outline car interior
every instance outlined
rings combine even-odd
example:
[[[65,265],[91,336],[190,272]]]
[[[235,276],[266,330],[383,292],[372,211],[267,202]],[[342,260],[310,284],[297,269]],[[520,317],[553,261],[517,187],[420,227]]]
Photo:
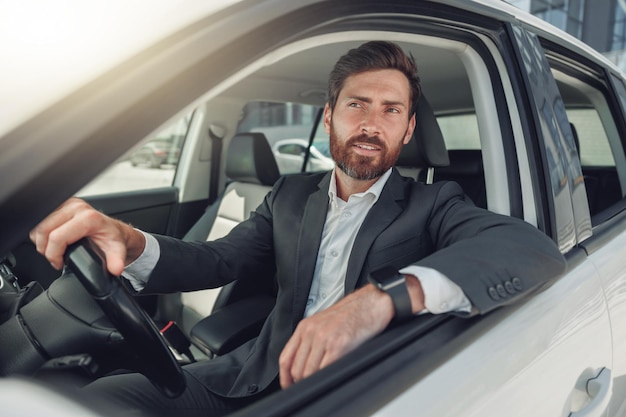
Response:
[[[421,77],[424,82],[424,92],[420,102],[417,125],[413,140],[405,147],[397,165],[402,174],[427,183],[442,180],[458,180],[471,200],[482,207],[487,208],[486,186],[479,138],[448,138],[451,142],[470,143],[471,149],[448,149],[434,110],[435,105],[439,107],[438,113],[450,116],[459,113],[476,126],[468,74],[461,60],[455,53],[437,46],[406,43],[405,47],[416,57]],[[275,288],[274,283],[242,283],[236,282],[224,288],[171,295],[159,296],[155,316],[159,323],[174,320],[191,339],[192,345],[208,356],[224,353],[258,332],[264,319],[271,309]],[[330,67],[347,49],[360,45],[361,41],[350,41],[313,46],[308,41],[305,49],[293,52],[294,45],[263,59],[270,62],[257,63],[258,69],[206,103],[205,114],[211,114],[215,104],[240,102],[243,107],[254,96],[266,102],[304,102],[322,109],[325,98],[325,87]],[[248,217],[252,209],[261,202],[263,197],[278,176],[263,127],[257,127],[258,132],[238,132],[230,140],[225,152],[225,168],[228,184],[224,193],[214,204],[209,205],[205,213],[183,238],[190,240],[210,240],[224,235],[239,222]],[[321,128],[318,124],[313,124],[308,140],[319,138]],[[455,88],[438,89],[437,85],[451,82]],[[250,315],[251,305],[258,306],[254,315]],[[244,147],[243,141],[257,143],[256,147],[249,143]],[[286,90],[284,83],[294,84]],[[225,127],[227,131],[240,129]],[[442,73],[441,68],[448,68],[447,72]],[[298,74],[297,80],[290,74]]]
[[[456,41],[421,35],[404,35],[399,39],[384,33],[348,32],[338,37],[324,35],[288,44],[257,60],[232,76],[168,122],[172,123],[192,113],[172,186],[151,190],[129,191],[100,195],[84,195],[85,199],[97,208],[150,232],[169,234],[191,240],[212,240],[224,235],[239,222],[246,219],[280,175],[271,150],[272,127],[259,126],[242,132],[246,106],[252,103],[295,103],[312,107],[319,113],[324,104],[327,79],[331,66],[343,53],[367,40],[382,37],[397,41],[416,57],[423,88],[415,139],[406,148],[398,164],[403,173],[425,182],[456,178],[463,182],[471,199],[479,205],[499,207],[508,199],[489,194],[482,162],[480,138],[475,135],[467,139],[456,133],[443,131],[435,117],[461,115],[471,126],[471,131],[478,132],[478,125],[497,125],[498,121],[476,113],[476,104],[489,106],[487,97],[473,97],[471,85],[484,83],[490,76],[472,63],[475,52]],[[220,355],[255,335],[272,306],[276,289],[274,283],[237,282],[220,289],[136,298],[157,323],[164,325],[174,320],[191,344],[194,357]],[[20,302],[21,306],[49,288],[59,275],[33,249],[32,244],[25,242],[12,252],[11,269],[21,284],[36,280],[35,289]],[[310,120],[307,138],[310,142],[324,140],[318,114]],[[177,213],[183,220],[158,221]],[[184,216],[186,207],[194,207],[194,216]],[[178,208],[174,209],[168,201],[176,199]],[[495,159],[489,166],[494,170],[499,163]],[[133,204],[148,206],[136,211]],[[179,357],[182,362],[190,359]]]
[[[175,321],[185,333],[190,335],[193,344],[209,356],[221,355],[258,334],[265,319],[272,309],[277,288],[275,282],[265,282],[251,279],[245,282],[235,281],[217,290],[205,290],[164,296],[167,302],[161,302],[163,318]],[[253,209],[260,204],[272,185],[280,176],[266,138],[261,133],[239,133],[230,141],[226,154],[226,172],[231,181],[218,201],[209,207],[202,218],[196,223],[183,239],[188,240],[214,240],[227,234],[234,226],[248,217]],[[426,185],[433,182],[432,172],[449,165],[449,158],[441,132],[426,97],[422,97],[418,108],[417,127],[411,140],[403,150],[396,165],[404,176],[424,177]]]
[[[493,67],[504,65],[501,57],[492,56],[494,63],[486,64],[483,55],[467,42],[430,35],[347,31],[340,34],[320,35],[289,43],[255,60],[203,95],[167,123],[193,111],[172,185],[154,190],[126,191],[107,196],[85,195],[85,199],[96,207],[149,232],[168,234],[188,240],[213,240],[223,236],[240,222],[246,219],[281,175],[271,150],[272,127],[262,125],[241,130],[246,107],[251,103],[293,103],[314,107],[319,113],[325,104],[327,77],[332,65],[343,53],[367,40],[381,38],[396,41],[416,58],[424,94],[419,111],[416,133],[397,164],[403,174],[424,182],[456,180],[476,205],[501,213],[519,216],[536,225],[538,220],[532,210],[519,211],[511,205],[510,189],[502,141],[503,128],[494,97]],[[136,297],[151,317],[162,326],[174,321],[186,337],[180,348],[186,351],[191,345],[192,357],[178,357],[179,361],[201,360],[226,353],[258,333],[265,317],[271,311],[276,290],[275,282],[251,282],[234,282],[222,288],[186,293]],[[594,216],[619,199],[625,190],[621,189],[617,171],[626,171],[626,167],[615,167],[615,162],[593,154],[588,145],[598,132],[584,130],[586,117],[596,117],[610,153],[618,130],[610,127],[611,120],[601,88],[584,82],[561,67],[555,67],[554,72],[569,115],[578,112],[581,123],[571,125],[583,166],[584,182],[588,191],[590,210]],[[9,302],[11,312],[33,299],[53,282],[57,275],[26,241],[11,254],[11,269],[22,285],[34,280],[38,282],[32,292],[17,303]],[[324,136],[318,118],[312,118],[306,138],[310,144]],[[142,209],[118,204],[125,199],[142,202]],[[68,347],[67,354],[78,354]],[[80,372],[86,371],[81,363]]]

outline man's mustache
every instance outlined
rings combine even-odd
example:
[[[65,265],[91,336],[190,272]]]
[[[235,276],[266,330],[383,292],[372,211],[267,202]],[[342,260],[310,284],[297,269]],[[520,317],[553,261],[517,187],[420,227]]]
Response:
[[[369,144],[374,145],[382,149],[386,149],[385,143],[377,136],[369,136],[365,134],[361,134],[357,136],[354,136],[347,141],[347,145],[349,146],[353,145],[358,142],[359,143],[365,143]]]

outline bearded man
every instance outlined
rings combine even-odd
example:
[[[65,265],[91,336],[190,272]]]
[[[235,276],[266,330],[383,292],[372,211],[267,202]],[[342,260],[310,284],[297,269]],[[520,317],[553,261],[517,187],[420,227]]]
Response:
[[[60,268],[66,246],[86,236],[105,252],[110,273],[128,277],[143,293],[159,293],[218,287],[236,279],[259,279],[270,273],[278,282],[277,300],[258,337],[221,357],[184,366],[188,388],[177,399],[166,398],[140,374],[115,375],[99,379],[84,389],[124,403],[123,412],[144,411],[152,415],[223,415],[297,382],[318,371],[385,329],[393,321],[410,320],[414,315],[451,313],[467,316],[484,313],[518,298],[564,271],[566,262],[553,242],[530,224],[472,206],[457,183],[445,182],[426,185],[401,176],[394,166],[403,146],[410,141],[415,127],[420,88],[415,60],[391,42],[368,42],[340,57],[330,75],[328,100],[324,110],[324,126],[330,137],[330,149],[337,166],[329,173],[282,177],[249,219],[236,226],[227,237],[211,242],[185,242],[169,237],[146,234],[106,216],[76,198],[68,201],[31,232],[31,239],[52,264]],[[497,300],[489,296],[489,289],[500,283],[515,291]]]

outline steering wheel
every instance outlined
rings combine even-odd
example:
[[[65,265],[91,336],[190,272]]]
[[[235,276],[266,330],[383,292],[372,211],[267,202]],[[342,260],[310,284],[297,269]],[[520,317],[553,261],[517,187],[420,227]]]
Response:
[[[138,371],[144,375],[162,392],[168,397],[173,398],[179,396],[187,386],[181,367],[154,323],[144,310],[138,305],[129,291],[122,284],[120,278],[112,276],[107,270],[104,255],[100,249],[88,239],[83,239],[68,247],[65,254],[66,265],[70,268],[87,291],[100,307],[128,344],[138,355]]]

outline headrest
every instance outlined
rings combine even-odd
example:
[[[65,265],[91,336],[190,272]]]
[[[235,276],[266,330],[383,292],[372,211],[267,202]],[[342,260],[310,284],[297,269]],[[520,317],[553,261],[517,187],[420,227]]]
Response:
[[[574,124],[570,122],[570,126],[574,143],[574,145],[579,156],[580,159],[580,142],[579,137],[577,133],[577,130]]]
[[[276,182],[280,175],[274,156],[267,140],[263,133],[238,133],[229,142],[226,158],[226,176],[232,180],[271,186]]]
[[[396,163],[397,166],[423,168],[448,166],[450,163],[448,154],[442,134],[433,111],[423,94],[420,98],[416,114],[416,126],[411,140],[404,146]]]

